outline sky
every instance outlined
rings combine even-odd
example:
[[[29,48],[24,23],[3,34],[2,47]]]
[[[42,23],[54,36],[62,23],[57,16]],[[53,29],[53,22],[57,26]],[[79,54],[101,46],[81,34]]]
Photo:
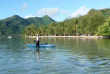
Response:
[[[6,19],[4,18],[10,17],[14,15],[18,15],[23,18],[36,17],[42,17],[46,15],[50,16],[50,17],[56,21],[59,21],[57,22],[65,20],[67,18],[72,18],[77,17],[82,15],[86,15],[89,11],[91,9],[101,9],[110,8],[110,0],[0,0],[0,19]]]

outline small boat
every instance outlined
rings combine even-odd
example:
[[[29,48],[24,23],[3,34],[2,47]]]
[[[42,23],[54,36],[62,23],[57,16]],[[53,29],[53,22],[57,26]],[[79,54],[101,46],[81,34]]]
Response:
[[[12,38],[12,36],[8,36],[8,38]]]
[[[57,45],[51,44],[40,44],[39,47],[43,47],[46,48],[51,47],[52,48],[56,46]],[[36,47],[36,44],[27,44],[28,47]]]

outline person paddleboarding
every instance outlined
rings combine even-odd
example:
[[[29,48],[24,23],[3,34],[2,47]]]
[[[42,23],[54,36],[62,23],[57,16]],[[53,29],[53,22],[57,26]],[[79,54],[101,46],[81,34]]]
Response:
[[[36,43],[36,47],[39,47],[39,35],[37,33]]]

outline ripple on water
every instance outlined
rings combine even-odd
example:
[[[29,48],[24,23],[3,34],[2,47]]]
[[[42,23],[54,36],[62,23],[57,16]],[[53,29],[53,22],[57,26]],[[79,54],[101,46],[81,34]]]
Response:
[[[55,45],[58,45],[54,48],[39,48],[39,50],[38,50],[35,48],[29,48],[26,46],[25,45],[30,42],[29,41],[28,39],[14,39],[14,41],[12,37],[12,40],[8,43],[7,43],[4,38],[4,41],[2,40],[6,46],[1,46],[0,44],[0,73],[3,74],[13,73],[24,74],[43,74],[41,73],[50,74],[98,74],[102,73],[103,74],[110,73],[110,60],[109,53],[107,53],[109,46],[110,43],[106,41],[104,44],[105,45],[108,45],[108,48],[106,48],[106,46],[103,47],[103,41],[101,42],[97,40],[84,39],[83,41],[79,39],[69,39],[69,40],[65,38],[65,41],[61,39],[63,39],[63,38],[55,40],[57,44]],[[51,40],[47,39],[51,42],[49,43],[54,43],[54,38]],[[44,40],[40,41],[42,42],[46,41]],[[9,43],[11,42],[12,44]],[[1,44],[3,45],[2,42]],[[12,46],[14,47],[11,47]]]

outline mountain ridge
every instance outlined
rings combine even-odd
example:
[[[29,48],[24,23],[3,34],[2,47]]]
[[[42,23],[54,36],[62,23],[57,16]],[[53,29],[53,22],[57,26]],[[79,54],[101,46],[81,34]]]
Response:
[[[25,27],[29,25],[34,24],[38,27],[40,26],[38,25],[48,25],[53,22],[57,22],[51,18],[47,15],[46,15],[42,17],[31,17],[26,19],[21,17],[18,15],[13,15],[13,16],[0,20],[0,36],[5,35],[7,35],[14,34],[12,35],[17,34],[21,34],[22,32],[25,28]]]

